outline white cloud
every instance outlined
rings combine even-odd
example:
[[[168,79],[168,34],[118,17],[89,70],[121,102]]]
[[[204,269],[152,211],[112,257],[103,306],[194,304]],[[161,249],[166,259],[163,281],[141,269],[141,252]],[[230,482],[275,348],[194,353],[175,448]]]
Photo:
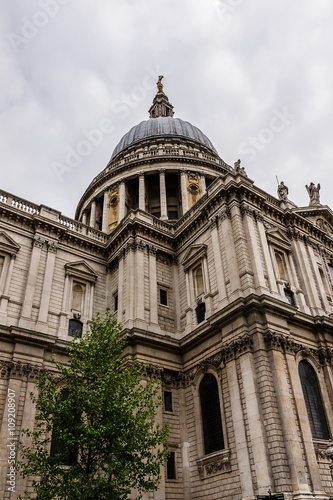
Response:
[[[330,25],[333,12],[331,0],[320,0],[315,3],[309,0],[270,2],[262,0],[211,0],[206,2],[191,0],[163,2],[159,0],[117,1],[101,0],[97,3],[90,0],[48,1],[60,3],[57,14],[48,18],[47,23],[14,51],[8,33],[24,34],[24,23],[36,21],[43,0],[27,2],[3,3],[0,8],[0,59],[3,70],[0,85],[0,144],[3,169],[1,188],[37,203],[46,203],[73,217],[77,201],[94,176],[104,168],[117,142],[128,129],[145,118],[156,90],[146,88],[146,95],[129,107],[125,117],[115,113],[111,104],[131,95],[136,87],[142,87],[148,69],[165,74],[165,90],[174,106],[176,115],[200,127],[212,141],[222,158],[231,163],[238,159],[238,145],[268,127],[274,109],[286,107],[296,117],[284,131],[278,134],[247,165],[244,157],[243,162],[255,184],[273,194],[277,193],[275,174],[288,185],[290,198],[300,205],[309,203],[304,184],[321,182],[321,202],[331,205],[333,148],[331,136],[332,127],[333,33]],[[114,129],[82,162],[58,183],[50,164],[64,159],[67,147],[75,147],[82,138],[83,131],[95,129],[105,117],[114,122]]]

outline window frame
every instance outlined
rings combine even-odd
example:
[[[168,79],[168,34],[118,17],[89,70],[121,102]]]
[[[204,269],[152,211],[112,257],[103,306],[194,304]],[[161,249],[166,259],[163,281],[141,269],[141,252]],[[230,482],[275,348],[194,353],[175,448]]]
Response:
[[[324,402],[325,402],[321,388],[321,384],[318,375],[318,371],[308,359],[300,359],[297,369],[307,416],[312,438],[314,440],[326,441],[332,439],[332,434],[327,413]],[[316,400],[317,406],[313,404],[313,399],[311,402],[311,395],[309,395],[309,391],[305,392],[304,387],[306,387],[300,371],[301,366],[308,367],[315,381],[315,387],[311,387],[314,389],[313,394]],[[327,432],[326,437],[315,435],[317,431],[314,426],[318,424],[318,420],[320,425],[324,424],[324,428],[320,428],[323,436]],[[321,413],[314,414],[318,408]]]

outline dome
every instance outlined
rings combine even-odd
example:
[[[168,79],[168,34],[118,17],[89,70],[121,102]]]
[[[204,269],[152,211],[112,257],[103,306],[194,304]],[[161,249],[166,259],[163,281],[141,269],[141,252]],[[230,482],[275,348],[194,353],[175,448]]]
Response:
[[[115,148],[111,156],[111,160],[122,151],[128,147],[149,138],[168,137],[177,137],[189,139],[206,147],[213,151],[216,155],[218,154],[212,143],[202,131],[188,122],[184,121],[179,118],[174,118],[170,116],[159,116],[141,122],[137,125],[133,127],[124,135]]]

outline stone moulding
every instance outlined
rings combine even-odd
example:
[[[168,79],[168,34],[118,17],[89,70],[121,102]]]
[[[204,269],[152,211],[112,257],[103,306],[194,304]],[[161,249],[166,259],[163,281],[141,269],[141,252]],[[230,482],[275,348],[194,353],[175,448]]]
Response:
[[[204,479],[220,473],[227,472],[231,472],[231,466],[230,461],[231,451],[228,449],[224,449],[197,460],[198,474],[199,472],[200,479]]]
[[[295,354],[300,353],[304,359],[312,355],[317,361],[319,365],[323,366],[326,365],[331,365],[333,361],[333,349],[326,347],[321,347],[317,349],[310,348],[307,346],[298,343],[293,339],[289,336],[285,336],[271,331],[269,331],[263,334],[265,344],[268,349],[276,349]]]

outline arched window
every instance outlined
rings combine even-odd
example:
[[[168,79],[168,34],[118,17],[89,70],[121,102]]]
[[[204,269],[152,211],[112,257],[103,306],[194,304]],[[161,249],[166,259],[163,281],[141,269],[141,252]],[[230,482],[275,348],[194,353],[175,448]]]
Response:
[[[195,295],[196,297],[200,296],[204,291],[204,282],[203,275],[202,266],[200,263],[200,265],[196,267],[193,271],[193,276]]]
[[[313,438],[316,439],[320,439],[329,440],[330,438],[329,432],[319,387],[316,374],[311,365],[306,361],[301,361],[299,364],[299,373],[305,402],[311,429]]]
[[[199,392],[200,398],[204,445],[205,455],[219,450],[224,449],[224,444],[220,406],[218,388],[216,378],[210,373],[204,376],[200,384]]]
[[[84,287],[79,284],[75,283],[74,282],[73,288],[73,292],[72,309],[82,312],[82,305],[84,294]]]
[[[81,321],[75,319],[71,319],[69,320],[68,335],[71,336],[78,338],[81,338],[82,336],[82,329],[83,325]]]
[[[275,252],[276,261],[278,269],[280,279],[287,280],[287,279],[286,267],[283,255],[277,252]]]

